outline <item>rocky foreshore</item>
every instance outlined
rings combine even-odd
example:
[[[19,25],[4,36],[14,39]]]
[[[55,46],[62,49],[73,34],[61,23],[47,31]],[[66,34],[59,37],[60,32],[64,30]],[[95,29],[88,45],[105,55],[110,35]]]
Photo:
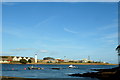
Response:
[[[118,67],[110,69],[97,69],[95,70],[99,72],[91,72],[80,74],[80,73],[68,75],[70,76],[74,76],[85,77],[98,78],[104,80],[120,80],[120,68]]]

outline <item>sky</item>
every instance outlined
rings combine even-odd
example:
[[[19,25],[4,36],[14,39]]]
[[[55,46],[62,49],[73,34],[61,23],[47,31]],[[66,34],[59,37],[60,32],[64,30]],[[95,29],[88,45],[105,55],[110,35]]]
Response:
[[[98,61],[103,61],[113,63],[117,63],[117,53],[115,50],[118,44],[118,35],[117,37],[118,31],[118,25],[117,27],[118,22],[117,17],[118,19],[118,12],[117,3],[113,2],[4,2],[2,6],[2,49],[0,53],[5,56],[21,56],[34,57],[34,54],[37,54],[39,59],[42,59],[49,56],[51,57],[64,59],[64,58],[68,59],[79,60],[90,57],[91,60]]]
[[[2,2],[119,2],[119,0],[2,0]]]

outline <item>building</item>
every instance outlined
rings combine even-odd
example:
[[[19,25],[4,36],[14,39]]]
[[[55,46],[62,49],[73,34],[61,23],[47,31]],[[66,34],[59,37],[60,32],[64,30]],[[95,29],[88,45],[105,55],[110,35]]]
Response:
[[[24,59],[28,61],[30,59],[33,63],[35,60],[35,59],[31,57],[27,57],[15,56],[0,56],[0,63],[10,63],[12,61],[21,61],[19,60]]]
[[[37,63],[37,54],[35,54],[35,63]]]
[[[24,59],[28,61],[30,58],[31,57],[22,57],[18,56],[20,57],[14,56],[13,59],[13,61],[21,61],[19,60]]]

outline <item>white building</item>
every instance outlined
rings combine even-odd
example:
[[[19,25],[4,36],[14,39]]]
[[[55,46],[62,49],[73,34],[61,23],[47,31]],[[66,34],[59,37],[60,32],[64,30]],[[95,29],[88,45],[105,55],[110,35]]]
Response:
[[[13,61],[18,61],[18,59],[15,55],[13,58]]]
[[[20,57],[16,60],[20,61],[22,58]]]
[[[29,57],[25,59],[27,60],[27,61],[31,58]]]
[[[82,62],[84,63],[86,63],[90,60],[86,59],[83,59]]]
[[[37,54],[35,54],[35,63],[37,63]]]
[[[17,56],[13,57],[13,61],[20,61],[22,58],[28,61],[30,58],[31,57],[15,57]]]
[[[1,61],[0,59],[0,63],[10,63],[10,61]]]

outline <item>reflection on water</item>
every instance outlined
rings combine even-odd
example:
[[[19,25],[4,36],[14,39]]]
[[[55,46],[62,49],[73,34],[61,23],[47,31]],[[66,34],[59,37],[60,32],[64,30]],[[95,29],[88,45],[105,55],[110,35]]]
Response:
[[[34,65],[28,64],[24,65],[18,64],[3,64],[2,67],[2,76],[7,76],[18,77],[33,78],[61,78],[65,79],[66,78],[70,78],[74,79],[75,78],[75,80],[79,79],[82,80],[99,80],[94,78],[81,77],[74,77],[68,76],[68,74],[77,73],[81,73],[90,72],[92,71],[89,69],[95,68],[112,68],[117,66],[115,65],[74,65],[79,68],[75,69],[68,68],[69,65]],[[26,69],[26,70],[24,69],[30,66],[39,67],[41,67],[45,69],[37,70],[30,70]],[[55,70],[50,68],[57,68],[55,67],[59,68],[58,67],[62,69],[59,70]]]

